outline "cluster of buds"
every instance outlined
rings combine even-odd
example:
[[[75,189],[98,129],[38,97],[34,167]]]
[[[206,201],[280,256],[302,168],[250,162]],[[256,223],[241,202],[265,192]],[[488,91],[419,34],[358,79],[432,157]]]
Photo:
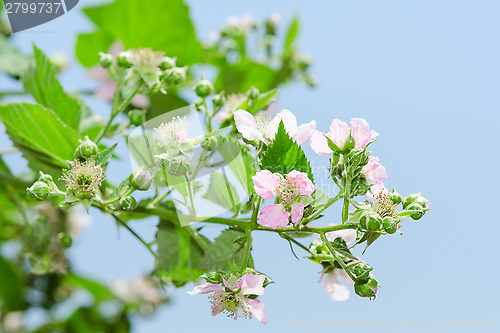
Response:
[[[26,189],[29,194],[35,199],[39,201],[43,201],[47,199],[51,195],[63,195],[66,193],[61,192],[53,180],[52,176],[48,174],[44,174],[44,173],[40,171],[40,175],[38,180],[33,183],[32,186]]]
[[[152,93],[161,91],[165,92],[168,87],[175,85],[180,85],[186,81],[187,71],[187,67],[176,67],[176,58],[172,58],[165,56],[163,52],[158,51],[154,51],[148,48],[132,49],[120,52],[116,58],[109,54],[100,52],[100,65],[105,68],[109,68],[113,73],[112,77],[117,77],[116,73],[121,69],[127,69],[127,78],[131,82],[133,82],[132,78],[140,78],[144,84],[141,88],[141,92]]]
[[[265,288],[273,282],[269,277],[250,268],[246,268],[242,273],[227,273],[215,271],[210,272],[200,276],[205,279],[206,283],[195,287],[189,294],[205,294],[210,293],[209,297],[212,307],[212,315],[214,316],[222,312],[226,313],[228,317],[236,319],[240,317],[245,318],[252,318],[254,315],[262,324],[267,324],[267,316],[264,304],[257,299],[259,296],[263,295]]]

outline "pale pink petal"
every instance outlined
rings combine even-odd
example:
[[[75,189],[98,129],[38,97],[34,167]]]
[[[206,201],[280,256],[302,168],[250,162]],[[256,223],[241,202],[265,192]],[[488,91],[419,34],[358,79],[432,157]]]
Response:
[[[187,134],[185,131],[179,131],[175,133],[176,136],[179,143],[185,143],[187,140],[188,135]]]
[[[340,230],[328,232],[325,235],[329,241],[333,241],[338,237],[339,237],[343,238],[347,245],[353,242],[357,238],[357,234],[356,230],[352,229],[342,229],[344,230]]]
[[[300,125],[293,136],[293,138],[299,146],[300,145],[301,145],[308,140],[311,136],[311,135],[316,128],[316,121],[312,121],[308,123]]]
[[[328,273],[322,283],[323,289],[324,287],[325,292],[332,300],[337,301],[344,301],[348,299],[350,293],[346,286],[340,283],[337,279],[335,271]]]
[[[257,194],[265,200],[270,199],[276,197],[274,191],[279,184],[281,180],[279,176],[272,173],[268,170],[263,170],[256,173],[256,175],[252,177],[254,188]]]
[[[306,173],[294,170],[289,173],[288,174],[286,178],[291,177],[295,178],[297,182],[299,182],[300,186],[299,195],[310,195],[314,192],[315,188],[313,183],[312,182],[308,177]]]
[[[240,278],[232,287],[227,280],[223,278],[223,284],[228,288],[234,291],[238,290],[238,289],[242,286],[243,282]]]
[[[336,269],[340,276],[344,281],[345,282],[349,285],[354,285],[355,283],[347,273],[344,269]]]
[[[291,217],[292,221],[296,226],[302,219],[304,210],[304,206],[303,201],[302,202],[296,203],[292,203],[291,206]]]
[[[137,94],[132,98],[131,103],[135,107],[143,109],[149,107],[150,103],[150,100],[148,96],[141,94]]]
[[[258,129],[255,119],[252,114],[244,110],[240,109],[234,113],[234,118],[237,129],[241,133],[244,138],[248,140],[253,141],[259,140],[264,141],[264,139],[262,135]]]
[[[273,140],[278,130],[279,125],[282,120],[285,128],[285,129],[290,136],[293,137],[297,129],[297,118],[288,110],[284,109],[275,116],[267,126],[265,134],[268,139]]]
[[[379,133],[374,130],[371,130],[370,133],[370,140],[372,140],[377,137],[378,137]]]
[[[314,130],[311,135],[309,141],[309,143],[314,152],[315,152],[320,155],[328,155],[332,154],[333,151],[329,148],[327,139],[324,135],[324,133],[317,130]]]
[[[344,122],[338,119],[334,119],[331,124],[329,128],[329,133],[327,134],[334,143],[341,149],[343,148],[346,141],[350,133],[350,129],[348,125]]]
[[[204,294],[216,291],[222,291],[222,287],[218,284],[208,283],[204,283],[206,284],[198,285],[191,291],[186,292],[191,295],[196,294]]]
[[[370,182],[377,184],[379,184],[383,182],[383,181],[387,179],[387,176],[385,168],[379,162],[378,164],[379,159],[378,157],[370,156],[367,165],[366,165],[362,168],[362,172]]]
[[[259,214],[259,220],[261,223],[261,225],[275,229],[278,227],[282,227],[286,226],[289,222],[289,214],[285,210],[284,206],[281,204],[272,204],[274,205],[269,205],[263,208]]]
[[[242,281],[240,294],[245,295],[263,295],[264,291],[264,289],[263,284],[265,280],[265,276],[263,275],[245,274],[239,279]]]
[[[377,183],[372,185],[365,195],[368,199],[372,198],[375,194],[376,195],[380,193],[388,195],[388,191],[385,187],[383,183]]]
[[[230,116],[228,112],[222,111],[223,112],[219,112],[215,115],[215,119],[220,120],[218,121],[223,121],[227,119]]]
[[[371,138],[371,134],[369,129],[369,125],[367,121],[361,118],[353,118],[350,123],[351,133],[354,139],[356,148],[361,148],[367,145]]]
[[[249,309],[252,314],[256,318],[261,322],[264,324],[267,324],[267,315],[265,307],[263,303],[256,299],[247,299],[247,301],[249,305]]]
[[[105,100],[110,101],[113,99],[116,88],[116,83],[112,81],[104,81],[103,85],[98,89],[94,92],[94,96]]]

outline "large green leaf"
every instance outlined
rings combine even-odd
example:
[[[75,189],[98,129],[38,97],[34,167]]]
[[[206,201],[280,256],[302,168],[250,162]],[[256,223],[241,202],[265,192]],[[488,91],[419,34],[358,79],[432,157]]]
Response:
[[[8,38],[0,34],[0,72],[4,71],[11,75],[16,76],[20,76],[28,66],[28,57],[24,56],[20,52],[10,45]]]
[[[54,66],[40,49],[34,46],[34,61],[23,75],[22,80],[26,91],[32,95],[38,103],[54,111],[57,116],[66,124],[76,130],[79,129],[82,107],[81,103],[76,99],[68,95],[63,89],[56,77],[57,71]]]
[[[96,25],[98,30],[93,33],[78,36],[76,48],[76,56],[83,65],[88,67],[98,63],[98,52],[107,51],[112,42],[116,40],[121,41],[126,49],[131,48],[149,47],[155,50],[164,51],[169,57],[177,57],[179,64],[190,64],[198,62],[202,55],[202,48],[196,37],[194,26],[189,16],[189,10],[182,0],[150,0],[146,1],[126,0],[116,0],[111,3],[85,8],[84,12]]]
[[[210,244],[205,253],[203,260],[203,266],[208,270],[220,270],[230,272],[238,270],[243,261],[246,248],[246,242],[234,242],[246,235],[242,231],[231,229],[226,229],[216,238],[214,242]],[[250,255],[247,265],[247,267],[253,268],[253,261]]]
[[[309,161],[308,161],[302,148],[295,142],[293,140],[286,131],[282,120],[279,125],[278,131],[273,141],[269,146],[262,159],[262,168],[270,171],[274,173],[279,173],[285,175],[294,170],[307,173],[309,178],[314,182],[313,176]]]
[[[219,76],[216,80],[215,85],[216,90],[220,91],[224,90],[228,93],[236,93],[245,91],[254,86],[261,91],[267,91],[275,88],[279,82],[277,82],[277,72],[271,68],[263,64],[248,61],[236,64],[225,65],[220,70]]]
[[[23,153],[28,158],[36,158],[48,165],[63,167],[67,167],[67,160],[72,160],[74,151],[79,144],[78,140],[79,138],[76,131],[61,121],[57,115],[51,110],[39,105],[24,103],[9,103],[0,105],[0,119],[6,127],[7,133],[13,142]]]
[[[8,311],[14,311],[20,309],[24,301],[24,295],[23,297],[24,289],[24,284],[22,278],[20,274],[15,267],[10,264],[6,259],[0,256],[0,274],[1,278],[0,289],[0,298],[2,302],[2,308]]]
[[[234,186],[228,181],[227,176],[217,169],[210,174],[210,183],[206,193],[204,194],[203,198],[213,202],[222,207],[235,213],[239,211],[240,207],[240,200],[237,192]]]
[[[199,234],[196,241],[191,235],[196,231],[189,226],[182,227],[172,221],[160,220],[156,239],[158,246],[158,253],[156,270],[163,278],[177,286],[181,286],[188,282],[197,280],[204,271],[202,267],[203,260],[202,259],[204,252],[201,246],[208,246],[210,242],[204,237]]]

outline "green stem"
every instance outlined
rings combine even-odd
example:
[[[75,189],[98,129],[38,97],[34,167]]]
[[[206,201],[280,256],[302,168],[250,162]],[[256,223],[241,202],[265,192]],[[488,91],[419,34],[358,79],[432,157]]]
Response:
[[[163,194],[154,199],[150,204],[152,206],[156,206],[156,204],[160,202],[166,197],[173,191],[173,188],[169,189],[171,190],[168,190]]]
[[[312,214],[306,218],[302,220],[302,223],[305,224],[313,220],[325,210],[338,200],[343,197],[343,194],[341,193],[340,192],[337,196],[331,199],[324,205]]]
[[[115,214],[113,214],[114,217],[117,222],[123,226],[134,236],[152,253],[155,258],[156,258],[156,254],[151,248],[148,243],[147,243],[132,229],[126,224],[126,222],[117,215]]]
[[[247,235],[246,243],[246,247],[245,252],[241,266],[240,271],[243,271],[247,266],[250,253],[252,244],[251,231],[252,230],[246,230],[246,237]]]
[[[188,180],[190,179],[186,176],[184,176],[185,181],[187,190],[187,206],[189,210],[191,216],[194,217],[196,216],[196,211],[194,205],[194,192],[193,183],[195,182]]]
[[[342,267],[353,281],[356,282],[357,279],[347,267],[345,263],[343,261],[338,255],[328,239],[327,238],[325,234],[326,233],[320,233],[320,236],[322,241],[327,247],[332,255],[335,259]]]
[[[300,247],[313,256],[317,256],[317,255],[310,251],[310,249],[305,246],[304,245],[288,235],[287,235],[284,233],[280,233],[280,236],[285,239],[295,244]]]
[[[348,219],[349,208],[350,186],[351,181],[347,163],[347,154],[344,154],[343,157],[344,170],[346,174],[345,176],[344,187],[344,194],[343,196],[344,200],[342,210],[342,223],[345,223]]]
[[[259,196],[256,201],[252,214],[251,221],[253,224],[257,224],[258,212],[259,212],[262,201],[262,198]]]

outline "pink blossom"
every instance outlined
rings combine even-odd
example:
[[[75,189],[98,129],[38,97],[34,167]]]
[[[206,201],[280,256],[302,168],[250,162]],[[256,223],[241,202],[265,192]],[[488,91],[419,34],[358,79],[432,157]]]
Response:
[[[370,131],[368,123],[364,119],[358,118],[353,118],[351,121],[349,126],[344,122],[338,119],[334,119],[331,124],[327,135],[339,149],[343,149],[343,148],[350,133],[353,138],[356,148],[361,148],[366,146],[373,139],[378,136],[378,133],[373,130]],[[313,150],[320,155],[327,155],[332,154],[332,150],[328,147],[328,141],[324,133],[316,130],[311,134],[309,142]]]
[[[275,229],[278,227],[286,226],[289,222],[290,217],[295,226],[301,221],[304,209],[304,200],[297,201],[302,196],[309,196],[313,193],[315,189],[313,184],[305,173],[292,170],[283,180],[279,175],[274,174],[267,170],[260,171],[252,178],[257,195],[264,199],[272,199],[277,197],[280,203],[269,205],[263,208],[259,215],[259,219],[262,225]]]
[[[362,172],[366,177],[369,183],[373,184],[370,189],[366,195],[369,198],[373,196],[374,194],[383,193],[387,194],[387,189],[385,188],[383,183],[387,178],[385,167],[380,164],[378,157],[370,156],[367,164],[362,168]]]
[[[314,121],[298,126],[296,117],[288,110],[284,109],[273,118],[265,118],[261,116],[254,117],[251,113],[241,109],[234,112],[234,118],[237,129],[242,134],[245,139],[253,141],[261,141],[268,145],[270,141],[272,141],[277,133],[280,122],[282,121],[288,134],[300,145],[307,141],[316,127],[316,122]]]
[[[226,312],[228,316],[233,318],[254,316],[265,325],[267,322],[267,315],[265,307],[263,303],[256,299],[251,299],[247,297],[250,295],[263,295],[264,291],[263,285],[265,281],[265,275],[245,274],[238,280],[234,279],[232,284],[223,278],[223,285],[231,291],[225,291],[220,284],[207,283],[197,286],[193,290],[188,292],[189,295],[212,293],[209,297],[211,301],[212,309],[212,315],[214,316],[224,311]]]

